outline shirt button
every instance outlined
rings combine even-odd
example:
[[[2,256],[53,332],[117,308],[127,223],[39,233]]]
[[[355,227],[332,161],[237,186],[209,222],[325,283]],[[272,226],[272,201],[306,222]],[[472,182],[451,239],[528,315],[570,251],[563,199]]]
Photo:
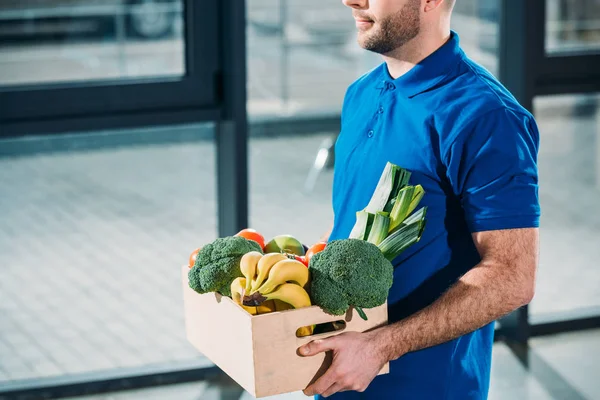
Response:
[[[367,136],[368,134],[369,139],[370,138],[374,136],[374,132],[373,130],[369,130]]]
[[[382,114],[384,111],[383,107],[379,107],[378,112],[380,114]]]

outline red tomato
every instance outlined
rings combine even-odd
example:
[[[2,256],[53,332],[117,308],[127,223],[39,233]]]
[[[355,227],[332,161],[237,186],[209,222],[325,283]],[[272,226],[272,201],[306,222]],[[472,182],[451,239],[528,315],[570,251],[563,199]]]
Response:
[[[293,255],[295,260],[296,260],[302,263],[306,266],[308,267],[308,261],[305,256],[303,256]]]
[[[249,229],[243,229],[234,236],[238,236],[243,237],[249,240],[252,240],[256,242],[260,245],[261,249],[264,249],[265,245],[265,240],[264,236],[257,232],[256,230],[248,228]]]
[[[200,248],[197,248],[190,254],[189,259],[189,268],[192,268],[194,265],[198,254],[200,250]]]
[[[307,260],[307,263],[309,263],[311,258],[316,254],[322,251],[326,248],[327,244],[326,242],[318,242],[309,248],[305,256]]]

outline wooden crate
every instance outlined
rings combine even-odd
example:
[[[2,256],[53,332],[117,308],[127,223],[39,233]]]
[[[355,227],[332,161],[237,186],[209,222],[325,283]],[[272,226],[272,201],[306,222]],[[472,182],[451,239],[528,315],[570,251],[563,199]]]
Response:
[[[188,287],[188,266],[183,266],[182,273],[186,329],[187,338],[191,344],[253,396],[259,398],[302,390],[324,373],[330,363],[329,357],[324,354],[308,357],[298,355],[297,349],[312,340],[331,336],[350,331],[361,332],[387,324],[387,305],[364,310],[368,317],[368,321],[364,321],[353,309],[343,316],[331,316],[316,306],[252,316],[228,297],[213,293],[200,295]],[[296,337],[296,331],[299,327],[336,321],[343,320],[347,323],[345,329],[339,331],[320,334],[302,338]],[[389,363],[382,369],[381,374],[389,373]]]

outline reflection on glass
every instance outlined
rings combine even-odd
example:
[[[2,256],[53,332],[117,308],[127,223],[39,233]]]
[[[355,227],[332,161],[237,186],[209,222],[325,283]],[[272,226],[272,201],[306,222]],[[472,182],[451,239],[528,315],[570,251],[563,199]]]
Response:
[[[540,199],[542,208],[541,229],[541,252],[536,294],[529,308],[533,314],[569,311],[600,306],[600,270],[597,265],[600,258],[600,151],[600,96],[555,96],[557,97],[535,99],[535,111],[541,134],[541,144],[539,157],[540,183]]]
[[[276,235],[290,234],[309,246],[315,243],[330,229],[333,222],[333,215],[331,207],[331,196],[333,172],[330,168],[321,169],[312,184],[306,185],[315,159],[322,143],[331,139],[336,133],[320,132],[295,136],[285,135],[278,137],[252,137],[249,143],[250,159],[250,223],[253,228],[261,232],[268,240]],[[295,149],[291,153],[288,149]]]
[[[466,0],[456,1],[452,19],[452,29],[456,31],[460,37],[461,46],[469,57],[487,69],[493,74],[497,76],[498,70],[499,20],[499,0],[488,0],[484,1]]]
[[[185,73],[184,60],[184,45],[182,24],[183,0],[56,0],[50,1],[38,0],[0,1],[0,85],[70,82],[96,80],[180,76]]]
[[[600,49],[600,2],[597,0],[546,0],[546,52],[569,51],[583,51],[596,50]]]
[[[350,10],[341,3],[318,0],[249,0],[247,4],[248,82],[249,111],[252,116],[296,115],[303,113],[338,114],[348,84],[370,68],[364,60],[370,55],[357,49],[355,27]]]
[[[191,250],[216,238],[215,178],[213,134],[212,125],[194,125],[129,131],[125,132],[78,134],[79,139],[46,137],[0,143],[0,163],[0,258],[3,262],[0,283],[0,388],[10,381],[67,375],[200,359],[201,355],[186,341],[181,296],[181,266],[187,263]],[[46,150],[57,146],[64,147],[67,139],[69,150],[31,154],[30,149]],[[147,144],[134,145],[130,142],[144,136]],[[167,137],[174,141],[168,145],[163,139]],[[82,145],[95,148],[80,149]]]
[[[341,3],[318,0],[252,0],[247,2],[248,80],[249,111],[252,116],[277,116],[301,114],[338,114],[347,88],[354,80],[382,62],[380,55],[368,52],[358,46],[356,42],[356,28],[350,10]],[[497,47],[499,13],[498,0],[477,1],[473,0],[462,0],[457,2],[452,26],[461,36],[461,43],[470,56],[495,74],[497,69]]]

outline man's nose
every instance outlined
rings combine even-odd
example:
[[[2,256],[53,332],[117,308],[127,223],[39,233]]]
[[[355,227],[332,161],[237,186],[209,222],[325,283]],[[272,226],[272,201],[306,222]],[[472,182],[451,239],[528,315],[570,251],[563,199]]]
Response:
[[[342,0],[343,4],[348,7],[355,9],[359,9],[361,10],[368,9],[368,6],[369,0]]]

